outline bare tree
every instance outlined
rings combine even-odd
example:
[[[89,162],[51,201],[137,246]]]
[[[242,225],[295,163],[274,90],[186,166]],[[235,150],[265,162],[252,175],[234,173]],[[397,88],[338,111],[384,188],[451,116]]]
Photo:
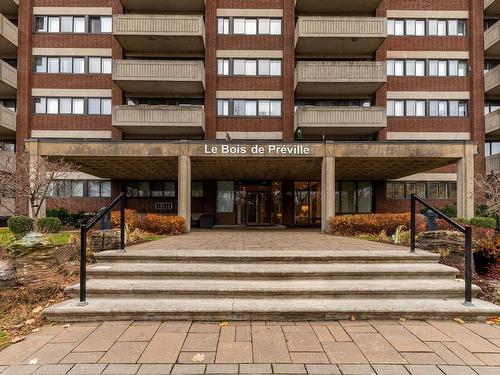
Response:
[[[19,154],[2,152],[0,156],[0,197],[15,197],[28,203],[29,216],[34,219],[38,218],[41,209],[51,190],[57,180],[67,179],[70,173],[78,171],[78,167],[61,159],[53,160],[46,157],[38,156],[31,157],[28,153]],[[0,205],[13,214],[18,213],[14,207],[9,207],[0,200]]]
[[[499,218],[500,212],[500,174],[494,174],[490,175],[483,176],[476,178],[476,190],[479,195],[485,199],[488,206],[489,212]]]

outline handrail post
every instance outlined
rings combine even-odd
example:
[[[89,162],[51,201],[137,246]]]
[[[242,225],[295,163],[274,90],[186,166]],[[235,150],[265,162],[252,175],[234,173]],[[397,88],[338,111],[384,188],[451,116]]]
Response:
[[[465,290],[465,300],[464,305],[469,306],[473,306],[472,299],[472,275],[473,271],[472,238],[472,228],[469,226],[465,228]]]
[[[126,196],[124,192],[121,193],[120,208],[120,252],[124,253],[125,251],[125,225],[126,221],[125,214],[125,198]]]
[[[86,253],[87,247],[86,240],[87,228],[85,224],[82,224],[80,228],[80,246],[81,244],[80,252],[80,301],[78,306],[85,306],[88,304],[86,300],[86,263],[87,251]]]
[[[415,195],[411,193],[411,221],[410,225],[411,237],[411,247],[410,251],[411,253],[415,253],[416,247],[416,202]]]

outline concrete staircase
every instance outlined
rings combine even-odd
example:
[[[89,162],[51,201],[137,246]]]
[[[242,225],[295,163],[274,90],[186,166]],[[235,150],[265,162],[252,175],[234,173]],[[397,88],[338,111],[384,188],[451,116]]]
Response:
[[[192,319],[197,320],[324,320],[349,318],[353,315],[359,318],[450,318],[481,319],[500,314],[500,307],[475,299],[473,307],[463,306],[464,282],[456,279],[457,270],[437,263],[438,255],[425,252],[411,254],[404,248],[400,250],[306,251],[216,251],[132,250],[123,255],[113,250],[95,255],[99,262],[88,266],[88,306],[78,306],[79,285],[68,287],[67,292],[75,298],[45,309],[48,319],[57,321],[145,319],[164,320]],[[475,296],[480,290],[477,286],[473,288]]]

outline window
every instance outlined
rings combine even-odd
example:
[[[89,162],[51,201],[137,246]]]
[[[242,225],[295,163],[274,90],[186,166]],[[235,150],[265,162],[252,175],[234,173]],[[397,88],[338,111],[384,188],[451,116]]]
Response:
[[[245,19],[241,18],[235,18],[233,21],[233,33],[236,34],[245,34]]]
[[[467,108],[468,106],[467,101],[453,100],[431,100],[427,101],[423,100],[413,100],[411,99],[407,100],[387,100],[387,116],[414,116],[421,117],[425,116],[446,117],[468,117]],[[426,107],[428,108],[426,113]]]
[[[257,33],[257,20],[255,19],[246,19],[245,22],[245,34],[248,35],[256,35]]]
[[[230,32],[230,22],[229,18],[223,18],[219,17],[218,20],[218,34],[224,34],[228,35]]]
[[[229,75],[229,67],[230,63],[229,59],[218,59],[218,75],[225,75],[225,76]]]
[[[93,16],[87,18],[83,16],[35,16],[35,32],[64,33],[83,33],[87,32],[94,33],[112,33],[112,16]]]
[[[281,35],[282,33],[282,20],[280,19],[272,19],[270,22],[271,27],[270,30],[270,34],[273,35]]]
[[[59,73],[59,58],[48,58],[47,61],[47,72],[50,73]]]
[[[43,17],[37,16],[35,19],[35,31],[38,32],[47,32],[47,17]]]
[[[200,198],[204,197],[204,186],[203,181],[193,181],[192,184],[191,189],[191,193],[193,198]]]
[[[259,34],[270,34],[271,30],[270,21],[272,20],[268,19],[260,19],[258,20]]]
[[[112,18],[108,16],[102,16],[98,17],[89,17],[89,32],[92,33],[111,33],[112,31]]]
[[[73,73],[76,74],[84,74],[85,72],[85,59],[83,58],[73,58]]]
[[[394,75],[397,76],[403,76],[404,74],[404,61],[403,61],[398,60],[394,62]]]
[[[413,194],[425,199],[456,199],[456,182],[438,182],[410,181],[406,182],[402,181],[395,181],[393,182],[387,182],[386,189],[386,195],[388,199],[407,199]]]
[[[388,35],[397,36],[401,36],[405,35],[410,36],[423,36],[427,35],[434,36],[466,36],[467,20],[453,19],[444,20],[434,19],[388,19]]]
[[[65,97],[61,98],[34,98],[34,113],[39,114],[64,114],[81,115],[86,114],[85,109],[85,103],[86,99],[82,98],[68,98]],[[87,113],[89,114],[110,115],[112,111],[111,98],[90,98],[86,100],[88,105]]]
[[[72,58],[70,57],[61,57],[60,62],[60,72],[63,73],[72,73],[73,71],[73,65]]]
[[[48,20],[48,32],[51,33],[56,33],[60,32],[60,18],[58,17],[49,17]]]
[[[74,17],[73,20],[73,32],[76,33],[85,33],[85,26],[86,22],[85,21],[85,17]]]
[[[73,17],[68,16],[64,16],[60,18],[61,22],[61,32],[66,33],[72,33],[73,31]]]
[[[101,193],[100,189],[101,187],[100,181],[89,181],[88,184],[88,196],[91,197],[100,197]]]
[[[257,61],[255,60],[246,60],[245,63],[245,75],[249,76],[253,76],[257,75]]]
[[[46,73],[47,71],[47,58],[45,57],[36,57],[35,60],[35,72],[40,73]]]
[[[112,66],[111,58],[95,57],[89,57],[88,62],[88,70],[89,74],[111,74]]]
[[[217,213],[233,213],[234,209],[234,199],[235,195],[234,186],[234,181],[217,181],[217,203],[216,201],[217,208]]]
[[[229,100],[218,100],[217,103],[217,112],[218,116],[229,116]]]

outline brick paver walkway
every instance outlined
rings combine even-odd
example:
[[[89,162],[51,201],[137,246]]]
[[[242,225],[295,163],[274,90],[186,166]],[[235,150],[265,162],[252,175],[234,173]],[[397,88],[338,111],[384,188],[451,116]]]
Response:
[[[500,375],[500,326],[493,326],[483,323],[466,323],[462,325],[453,321],[378,321],[301,322],[222,322],[210,323],[185,321],[173,322],[120,322],[82,323],[67,325],[48,325],[20,342],[0,351],[0,374],[44,375],[145,374],[313,374],[444,375]]]
[[[161,249],[168,250],[193,250],[197,249],[204,250],[333,250],[402,250],[400,246],[385,244],[347,237],[339,237],[323,234],[320,230],[308,229],[274,230],[270,229],[226,230],[195,230],[190,233],[180,236],[169,237],[156,241],[144,243],[129,248],[135,250]]]

